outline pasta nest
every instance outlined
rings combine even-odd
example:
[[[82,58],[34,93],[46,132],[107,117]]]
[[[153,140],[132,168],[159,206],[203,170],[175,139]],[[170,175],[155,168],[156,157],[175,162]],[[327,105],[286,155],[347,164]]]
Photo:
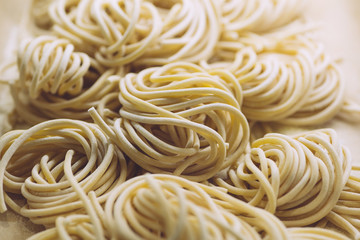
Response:
[[[347,233],[353,239],[360,239],[360,230],[359,232],[360,225],[359,221],[360,211],[360,207],[359,203],[360,197],[360,180],[359,176],[360,166],[356,165],[352,165],[352,171],[348,180],[347,181],[345,186],[342,191],[338,201],[332,210],[318,225],[324,228],[334,228],[340,229]]]
[[[18,58],[19,80],[22,84],[24,88],[29,88],[29,94],[30,98],[34,99],[38,98],[41,92],[56,94],[62,96],[66,94],[72,95],[76,95],[80,93],[84,84],[84,77],[90,66],[90,57],[84,53],[78,52],[74,52],[74,46],[64,39],[60,39],[50,36],[41,36],[37,38],[24,41],[19,48],[18,53]]]
[[[146,66],[163,65],[180,60],[196,63],[202,60],[210,58],[213,54],[214,49],[220,37],[221,31],[220,15],[221,5],[221,1],[207,0],[188,0],[168,1],[154,0],[153,3],[159,11],[162,22],[162,27],[161,32],[154,45],[147,49],[144,55],[134,62],[134,65]]]
[[[14,130],[2,135],[0,148],[1,158],[0,187],[1,191],[0,200],[1,212],[6,211],[6,205],[23,216],[30,218],[36,224],[50,225],[54,224],[57,217],[75,213],[84,213],[84,205],[73,185],[78,184],[84,193],[93,192],[100,203],[105,201],[107,195],[113,188],[126,180],[134,171],[134,164],[128,164],[122,153],[114,144],[110,143],[108,138],[96,125],[76,120],[58,119],[41,123],[26,130]],[[25,204],[16,202],[16,195],[21,194],[26,200]]]
[[[80,0],[59,0],[50,5],[49,14],[53,22],[52,31],[62,37],[69,39],[76,47],[89,54],[96,57],[97,60],[108,66],[116,66],[131,62],[144,52],[160,33],[161,29],[161,23],[159,13],[153,5],[146,1],[132,0],[133,1],[115,0],[92,0],[88,1]]]
[[[229,0],[225,0],[222,7],[222,21],[224,28],[224,35],[233,34],[237,34],[245,31],[260,32],[270,31],[276,28],[278,28],[291,22],[301,15],[303,9],[306,1],[296,0],[261,0],[247,1]]]
[[[227,40],[219,44],[217,52],[208,63],[202,61],[202,66],[207,69],[227,69],[233,73],[242,87],[244,99],[242,109],[246,117],[250,120],[269,122],[274,121],[286,124],[300,126],[321,124],[333,118],[340,110],[344,103],[344,85],[337,63],[324,52],[324,47],[316,42],[310,34],[300,34],[294,30],[295,33],[288,32],[287,27],[278,33],[261,36],[254,34],[244,34],[245,41],[238,45],[236,40]]]
[[[113,238],[124,239],[261,239],[260,233],[274,239],[285,239],[287,234],[284,226],[276,217],[261,209],[253,207],[228,195],[221,190],[187,180],[177,176],[161,174],[146,174],[129,180],[112,191],[105,205],[104,225],[109,227],[110,234]],[[225,206],[233,209],[230,211],[226,210]]]
[[[116,119],[110,130],[99,119],[94,121],[107,132],[129,158],[146,170],[153,173],[170,173],[196,181],[200,181],[208,179],[237,160],[244,151],[249,139],[249,127],[246,119],[240,110],[242,96],[240,87],[231,74],[225,71],[219,71],[207,72],[194,64],[177,62],[157,68],[149,68],[137,74],[129,74],[120,80],[120,89],[119,100],[122,106],[119,112],[121,117]]]
[[[349,176],[351,167],[349,151],[343,146],[339,144],[335,130],[323,129],[304,133],[294,137],[271,133],[253,142],[250,152],[232,168],[228,171],[228,179],[224,180],[220,178],[215,179],[216,185],[227,188],[230,193],[248,202],[252,205],[261,207],[278,216],[285,225],[294,227],[307,226],[317,222],[327,216],[337,203]]]
[[[113,189],[104,206],[100,206],[97,201],[92,201],[92,209],[96,209],[98,222],[88,214],[75,214],[64,217],[58,217],[56,221],[56,227],[50,228],[32,236],[29,240],[68,238],[93,239],[96,235],[96,239],[255,239],[319,239],[330,238],[336,240],[348,240],[346,236],[328,229],[315,227],[303,228],[286,228],[275,216],[259,208],[254,207],[230,196],[220,189],[189,181],[183,178],[171,175],[155,174],[147,174],[128,180],[121,185]],[[94,199],[94,194],[89,194],[89,199]]]
[[[213,49],[220,35],[219,5],[216,1],[200,0],[158,1],[142,0],[92,0],[88,1],[82,0],[62,0],[53,2],[50,6],[49,14],[53,25],[51,31],[61,37],[69,39],[77,48],[96,58],[98,62],[106,66],[111,67],[132,63],[139,65],[157,65],[179,60],[184,60],[194,62],[209,58],[213,54]]]
[[[49,228],[43,231],[33,235],[27,239],[30,240],[37,240],[58,239],[79,239],[83,240],[92,239],[96,239],[94,236],[94,231],[90,216],[89,215],[83,214],[72,214],[67,216],[59,216],[56,220],[55,225],[56,227]],[[108,238],[102,238],[105,239],[110,239]]]
[[[78,52],[74,52],[74,46],[66,40],[57,38],[52,36],[41,36],[34,39],[27,40],[22,43],[18,53],[18,61],[19,79],[12,84],[11,90],[15,103],[15,107],[21,119],[29,123],[34,124],[50,119],[57,118],[67,118],[83,120],[90,120],[87,110],[93,106],[102,105],[102,100],[106,102],[107,95],[113,92],[118,92],[118,82],[112,80],[111,75],[122,76],[127,69],[123,67],[105,70],[85,53]]]

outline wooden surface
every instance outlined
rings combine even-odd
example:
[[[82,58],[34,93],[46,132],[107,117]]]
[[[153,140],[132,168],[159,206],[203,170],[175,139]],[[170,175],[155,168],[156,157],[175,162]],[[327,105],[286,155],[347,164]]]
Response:
[[[308,2],[312,4],[307,7],[306,14],[307,17],[321,23],[319,31],[319,37],[325,44],[327,51],[331,53],[334,57],[338,57],[342,59],[342,68],[344,79],[347,85],[347,96],[348,96],[360,103],[360,0],[314,0]],[[16,45],[25,32],[18,30],[21,25],[21,17],[25,15],[30,1],[14,0],[10,1],[0,0],[0,65],[12,59]],[[9,211],[0,215],[0,239],[24,239],[29,236],[34,232],[39,231],[41,227],[33,225],[28,220]],[[331,127],[337,130],[342,143],[349,147],[353,157],[353,161],[360,163],[360,124],[351,124],[336,119],[321,127]],[[4,122],[3,116],[6,111],[6,107],[11,103],[5,86],[0,83],[0,125]]]

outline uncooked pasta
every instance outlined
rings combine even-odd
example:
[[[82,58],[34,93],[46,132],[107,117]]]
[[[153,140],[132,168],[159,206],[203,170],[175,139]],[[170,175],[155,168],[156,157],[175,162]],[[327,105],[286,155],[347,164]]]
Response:
[[[221,1],[207,0],[182,0],[180,1],[172,1],[175,3],[166,4],[170,1],[153,1],[159,11],[162,21],[162,30],[160,35],[152,47],[146,50],[144,55],[134,62],[135,65],[144,65],[146,66],[161,65],[179,60],[193,62],[198,62],[202,60],[209,59],[213,54],[214,48],[220,38],[221,28],[220,12],[221,6]]]
[[[14,107],[14,129],[0,136],[0,213],[11,210],[37,224],[45,226],[45,230],[32,236],[30,240],[67,239],[247,239],[252,240],[269,239],[360,239],[360,167],[352,165],[349,150],[341,144],[335,131],[327,128],[304,132],[291,136],[275,132],[274,123],[295,126],[321,125],[337,115],[345,119],[358,119],[360,110],[356,103],[344,97],[345,86],[338,62],[332,58],[320,41],[314,37],[317,25],[302,18],[305,1],[288,0],[33,0],[28,17],[29,38],[23,41],[17,50],[16,63],[9,62],[0,69],[0,83],[10,89]],[[1,75],[12,72],[16,66],[11,82]]]
[[[328,229],[312,227],[306,227],[302,228],[289,228],[289,238],[293,240],[326,240],[324,239],[333,240],[351,240],[348,237],[340,233]]]
[[[18,56],[19,80],[23,88],[29,88],[29,97],[33,99],[38,98],[41,92],[56,94],[62,96],[66,94],[72,95],[76,95],[80,93],[84,84],[84,76],[89,69],[91,61],[89,57],[83,53],[74,53],[74,46],[67,41],[68,40],[59,39],[49,36],[42,36],[32,40],[23,42],[18,51]]]
[[[115,0],[74,1],[63,0],[54,2],[51,6],[49,14],[53,24],[53,33],[68,39],[80,49],[94,56],[100,63],[112,67],[134,62],[138,65],[156,65],[181,60],[196,62],[210,58],[214,48],[220,36],[220,2],[204,0],[185,0],[172,2],[131,0],[131,1]]]
[[[135,0],[127,1],[115,1],[111,0],[101,1],[97,0],[85,1],[79,1],[62,0],[54,2],[50,7],[49,14],[53,24],[53,32],[60,36],[68,39],[80,49],[96,57],[98,61],[107,66],[116,66],[131,62],[143,54],[159,35],[161,31],[161,27],[162,23],[159,14],[154,5],[146,1]]]
[[[84,214],[74,214],[64,217],[58,217],[56,220],[56,227],[50,228],[40,232],[28,238],[28,240],[39,240],[62,239],[70,239],[74,238],[83,239],[95,239],[93,230],[89,216]]]
[[[134,167],[128,164],[120,150],[113,144],[108,142],[108,138],[96,125],[76,120],[58,119],[41,123],[27,130],[14,130],[3,135],[0,140],[0,151],[2,157],[0,163],[0,187],[1,191],[0,200],[1,213],[7,210],[6,205],[18,213],[31,219],[34,223],[46,225],[54,224],[58,216],[65,216],[77,212],[83,212],[83,204],[78,195],[74,190],[65,171],[71,171],[79,185],[84,192],[94,191],[99,202],[103,202],[110,190],[125,181],[132,174]],[[26,205],[19,205],[8,193],[21,194],[26,200]]]
[[[352,173],[347,181],[345,186],[341,193],[340,197],[337,203],[332,210],[323,221],[318,224],[323,227],[332,228],[336,227],[341,229],[346,232],[350,235],[352,239],[360,239],[360,222],[359,218],[360,214],[360,206],[359,202],[360,198],[360,179],[359,175],[360,167],[355,165],[356,166],[352,166]]]
[[[255,206],[259,206],[276,215],[288,226],[298,227],[303,226],[308,226],[324,218],[333,210],[339,199],[346,182],[349,177],[351,164],[348,150],[339,144],[335,131],[328,129],[304,133],[292,138],[284,135],[272,133],[253,142],[250,152],[233,168],[228,171],[228,179],[224,181],[221,177],[214,180],[216,184],[227,189],[231,193]]]
[[[137,74],[129,74],[120,81],[120,90],[119,99],[122,106],[120,110],[120,116],[107,132],[123,151],[127,155],[139,165],[148,171],[155,173],[167,172],[186,177],[195,181],[205,180],[215,175],[218,171],[231,165],[244,151],[249,139],[249,131],[248,124],[240,109],[242,98],[241,88],[233,76],[225,71],[215,71],[208,73],[196,65],[188,63],[172,63],[159,68],[149,68]],[[93,111],[94,121],[102,126],[101,121]],[[109,128],[107,126],[103,126],[104,131]]]
[[[345,100],[344,104],[342,107],[338,115],[338,117],[339,117],[346,120],[347,121],[357,123],[355,122],[359,122],[360,118],[360,105],[355,101],[348,98],[346,99]]]
[[[22,120],[32,124],[55,118],[69,118],[83,120],[90,120],[87,110],[91,107],[100,104],[102,109],[110,107],[109,112],[120,107],[115,105],[106,105],[108,94],[114,92],[118,92],[118,84],[117,79],[125,74],[126,68],[122,67],[107,70],[102,67],[94,60],[90,58],[87,54],[79,52],[74,52],[74,46],[66,40],[50,36],[40,36],[23,42],[18,51],[18,59],[19,79],[11,84],[11,90],[15,103],[15,108],[19,116]],[[105,109],[99,112],[106,115]]]
[[[156,239],[160,238],[169,239],[258,239],[255,229],[272,239],[286,239],[286,230],[283,224],[273,216],[258,208],[252,207],[243,202],[231,197],[222,191],[175,176],[158,174],[153,175],[144,175],[130,180],[116,189],[109,197],[105,205],[105,216],[112,235],[117,238],[132,239]],[[222,203],[227,207],[232,209],[233,214],[224,210]]]
[[[226,68],[235,75],[242,87],[244,99],[242,110],[248,119],[258,121],[274,121],[294,126],[307,125],[317,125],[328,121],[338,114],[344,103],[344,85],[337,63],[326,54],[323,46],[319,44],[308,35],[288,33],[286,29],[283,34],[289,34],[279,40],[277,35],[263,38],[258,50],[251,46],[243,45],[237,46],[230,43],[227,47],[224,43],[224,50],[220,51],[220,55],[209,63],[202,62],[202,66],[208,69],[216,68],[221,69]]]
[[[94,194],[90,194],[88,198],[92,200],[88,206],[93,206],[102,224],[102,234],[96,239],[224,239],[337,239],[347,239],[347,237],[331,230],[313,227],[305,228],[287,228],[273,215],[259,208],[254,207],[230,196],[221,190],[175,176],[160,174],[145,174],[131,179],[115,188],[107,199],[103,208],[95,201]],[[56,222],[56,227],[46,230],[35,235],[29,239],[44,239],[76,237],[83,239],[92,239],[94,235],[94,224],[88,215],[75,214],[65,217],[59,217]]]
[[[274,29],[290,23],[300,15],[305,5],[306,1],[300,0],[262,0],[246,1],[228,0],[224,0],[224,3],[222,7],[222,22],[224,25],[224,34],[227,35],[236,33],[240,33],[244,31],[257,32],[262,32]]]
[[[286,229],[282,223],[272,215],[261,209],[253,207],[230,196],[223,192],[201,184],[192,182],[183,178],[169,175],[154,174],[140,176],[129,180],[114,190],[107,200],[104,209],[99,208],[98,213],[103,225],[103,237],[114,239],[261,239],[263,235],[273,239],[287,239]],[[52,228],[33,236],[31,239],[65,238],[65,236],[92,237],[94,230],[89,216],[76,214],[70,216],[57,218],[56,228]],[[233,202],[226,204],[237,209],[236,213],[232,213],[223,208],[217,201],[227,201],[229,197]]]

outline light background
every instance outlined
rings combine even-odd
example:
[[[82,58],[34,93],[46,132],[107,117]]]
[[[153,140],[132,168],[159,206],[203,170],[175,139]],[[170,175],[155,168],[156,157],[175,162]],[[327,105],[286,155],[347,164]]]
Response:
[[[325,44],[327,51],[331,53],[334,57],[338,57],[342,59],[341,67],[344,79],[347,85],[347,96],[355,100],[360,103],[360,0],[312,0],[307,7],[305,15],[309,18],[317,22],[321,23],[319,31],[319,37]],[[0,0],[0,65],[12,59],[15,47],[24,34],[20,29],[22,19],[28,12],[28,8],[31,1],[17,0],[8,1],[4,0]],[[10,211],[0,215],[0,239],[24,239],[42,228],[32,224],[26,219],[16,215]],[[321,127],[332,127],[337,131],[342,143],[350,148],[354,162],[360,163],[360,123],[355,124],[351,124],[335,119],[329,123]],[[5,106],[10,102],[6,93],[7,90],[5,86],[0,84],[0,125],[4,121],[3,114],[6,110]]]

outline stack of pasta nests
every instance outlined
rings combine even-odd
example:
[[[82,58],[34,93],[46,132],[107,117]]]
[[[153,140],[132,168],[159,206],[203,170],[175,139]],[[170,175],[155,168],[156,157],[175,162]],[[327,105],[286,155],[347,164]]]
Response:
[[[29,126],[27,130],[11,130],[0,138],[0,209],[2,213],[8,208],[48,228],[30,239],[272,239],[360,239],[360,188],[359,167],[352,166],[348,149],[341,145],[334,130],[321,129],[290,136],[274,133],[258,137],[255,133],[269,122],[298,126],[319,125],[348,110],[344,97],[344,85],[337,64],[312,35],[312,26],[301,19],[304,1],[288,0],[173,0],[169,1],[147,0],[34,0],[32,8],[33,38],[23,42],[18,51],[17,62],[19,77],[11,86],[17,118]],[[26,199],[23,204],[15,200],[19,195]]]

